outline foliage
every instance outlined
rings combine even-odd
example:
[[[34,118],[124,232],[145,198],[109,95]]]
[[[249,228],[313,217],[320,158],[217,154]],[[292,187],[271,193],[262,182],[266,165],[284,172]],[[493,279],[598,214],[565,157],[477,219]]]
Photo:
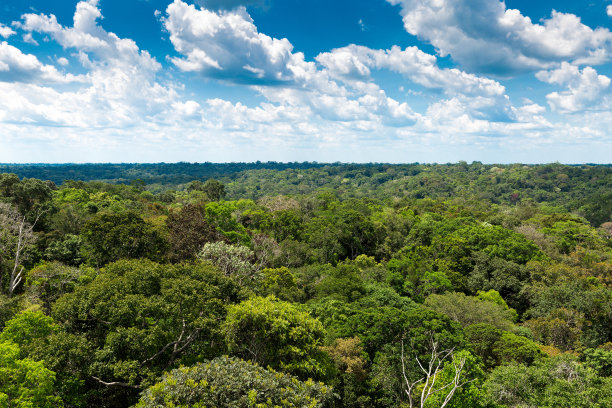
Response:
[[[567,354],[559,357],[543,360],[539,363],[531,367],[521,364],[514,363],[500,366],[494,370],[484,384],[484,389],[490,402],[496,407],[535,406],[545,408],[570,408],[592,407],[603,408],[609,406],[612,402],[612,396],[610,392],[612,381],[609,377],[600,377]]]
[[[288,301],[297,301],[302,297],[302,293],[298,287],[296,275],[290,271],[287,267],[281,267],[279,268],[266,268],[261,271],[262,277],[260,284],[260,290],[265,295],[271,295],[281,300]]]
[[[57,322],[69,333],[87,340],[87,346],[94,351],[87,369],[81,371],[82,379],[87,380],[92,405],[101,397],[107,405],[122,405],[133,399],[138,388],[152,384],[163,371],[181,363],[191,362],[196,358],[216,356],[222,349],[223,334],[220,327],[226,312],[226,306],[239,299],[238,289],[234,283],[209,265],[162,265],[143,260],[125,260],[107,265],[89,284],[77,287],[74,292],[64,295],[54,303],[53,315]]]
[[[219,241],[220,242],[209,243],[205,244],[197,256],[201,260],[210,262],[222,271],[225,275],[234,279],[241,285],[252,284],[260,279],[260,274],[256,265],[253,264],[254,254],[249,248],[243,246],[227,244],[225,242]]]
[[[0,229],[0,266],[4,281],[0,295],[0,340],[18,349],[16,360],[38,363],[56,377],[47,395],[60,398],[67,407],[127,407],[136,402],[140,393],[161,379],[160,390],[176,390],[172,370],[178,367],[200,367],[229,352],[288,373],[274,373],[276,379],[292,374],[324,380],[338,394],[332,405],[339,408],[392,408],[407,403],[402,367],[409,379],[417,380],[421,363],[430,359],[432,341],[465,362],[461,371],[470,382],[458,387],[446,407],[547,406],[608,406],[609,402],[610,351],[612,347],[612,250],[610,208],[611,166],[589,166],[461,164],[366,164],[270,163],[118,165],[0,166],[19,174],[0,174],[0,205],[4,223]],[[240,379],[226,376],[218,381],[239,391],[241,401],[269,404],[241,387]],[[232,358],[223,358],[241,373],[264,370]],[[450,360],[434,376],[445,383],[454,375]],[[429,397],[426,407],[443,406],[443,392]],[[227,390],[207,388],[209,395],[227,395]],[[62,184],[31,179],[38,174]],[[408,355],[402,365],[402,342]]]
[[[82,231],[82,236],[85,242],[85,250],[91,262],[98,267],[120,259],[149,258],[153,260],[162,260],[167,244],[157,228],[145,221],[136,213],[132,211],[118,213],[100,213],[85,224]]]
[[[0,342],[11,342],[17,344],[23,352],[27,352],[37,340],[45,338],[59,331],[59,327],[54,323],[53,319],[40,312],[27,311],[23,311],[7,322],[4,329],[0,335]]]
[[[94,279],[96,272],[93,268],[83,266],[79,268],[65,265],[58,262],[41,263],[28,272],[26,283],[28,287],[28,292],[35,302],[40,302],[45,312],[50,313],[52,305],[58,298],[67,293],[73,292],[77,285],[87,283]]]
[[[254,297],[237,305],[231,306],[228,311],[224,329],[229,350],[233,354],[261,365],[283,370],[303,378],[324,376],[325,368],[323,357],[319,351],[324,333],[323,326],[320,321],[312,317],[307,313],[290,303],[277,300],[273,297]]]
[[[62,400],[54,394],[55,373],[47,369],[42,362],[20,357],[20,350],[16,344],[5,341],[0,341],[0,406],[4,407],[29,408],[54,408],[63,406]]]
[[[197,407],[240,408],[255,407],[259,408],[290,407],[300,408],[304,407],[321,408],[332,406],[333,394],[330,388],[310,380],[303,382],[294,377],[269,369],[264,369],[255,364],[235,358],[220,357],[210,361],[193,366],[176,369],[164,375],[161,381],[144,391],[139,402],[135,407],[142,408],[165,406],[180,407]]]
[[[219,241],[221,235],[206,220],[206,211],[204,206],[198,205],[188,204],[179,211],[171,211],[166,221],[171,249],[170,258],[173,261],[182,261],[195,258],[196,254],[201,250],[203,245],[209,242]]]
[[[462,293],[453,293],[455,292],[441,295],[432,294],[426,300],[424,305],[438,312],[445,314],[465,327],[466,326],[478,323],[488,323],[500,329],[509,330],[513,329],[513,321],[516,316],[503,305],[487,300],[483,300],[479,298],[467,296]]]

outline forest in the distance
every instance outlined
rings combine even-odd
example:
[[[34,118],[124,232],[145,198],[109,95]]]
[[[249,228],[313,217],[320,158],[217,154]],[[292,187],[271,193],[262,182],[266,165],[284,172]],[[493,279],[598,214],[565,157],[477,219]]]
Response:
[[[486,165],[481,163],[427,164],[258,163],[33,165],[0,165],[0,407],[340,407],[501,408],[505,407],[604,408],[612,406],[612,165]]]

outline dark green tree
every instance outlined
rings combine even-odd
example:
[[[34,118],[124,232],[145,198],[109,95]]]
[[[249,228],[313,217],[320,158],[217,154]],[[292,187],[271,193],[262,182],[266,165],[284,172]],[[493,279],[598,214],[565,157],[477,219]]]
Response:
[[[97,406],[124,406],[133,402],[139,390],[155,382],[161,373],[178,365],[217,355],[223,350],[223,334],[221,326],[228,305],[239,300],[238,286],[210,265],[160,265],[148,260],[126,260],[107,265],[93,281],[58,299],[53,308],[53,317],[67,333],[86,339],[88,346],[92,351],[89,364],[81,369],[82,380],[86,383],[88,403]]]
[[[98,267],[123,258],[148,258],[154,260],[160,260],[164,257],[167,246],[167,242],[156,227],[142,219],[140,215],[133,211],[128,211],[119,213],[99,213],[84,225],[81,234],[84,240],[86,253],[91,262]]]

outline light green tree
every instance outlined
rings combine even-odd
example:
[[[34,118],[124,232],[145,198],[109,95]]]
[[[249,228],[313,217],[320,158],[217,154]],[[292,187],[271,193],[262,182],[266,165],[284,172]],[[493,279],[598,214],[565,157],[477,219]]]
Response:
[[[320,349],[324,335],[324,330],[321,322],[291,303],[280,301],[273,297],[255,297],[236,305],[229,307],[224,329],[228,346],[231,353],[264,366],[280,369],[304,378],[322,376],[324,372],[323,355]]]
[[[36,361],[26,358],[21,358],[19,346],[12,342],[2,341],[0,345],[0,407],[5,408],[55,408],[64,406],[61,399],[54,395],[55,372],[47,369],[41,361]]]

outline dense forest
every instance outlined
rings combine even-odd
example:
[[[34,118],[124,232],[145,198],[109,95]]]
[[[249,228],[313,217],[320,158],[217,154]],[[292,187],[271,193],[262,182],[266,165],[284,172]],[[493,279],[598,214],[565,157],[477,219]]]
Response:
[[[500,408],[505,407],[605,408],[612,406],[612,166],[591,165],[488,165],[462,162],[455,164],[352,164],[288,163],[65,165],[0,165],[0,407],[428,407]]]

